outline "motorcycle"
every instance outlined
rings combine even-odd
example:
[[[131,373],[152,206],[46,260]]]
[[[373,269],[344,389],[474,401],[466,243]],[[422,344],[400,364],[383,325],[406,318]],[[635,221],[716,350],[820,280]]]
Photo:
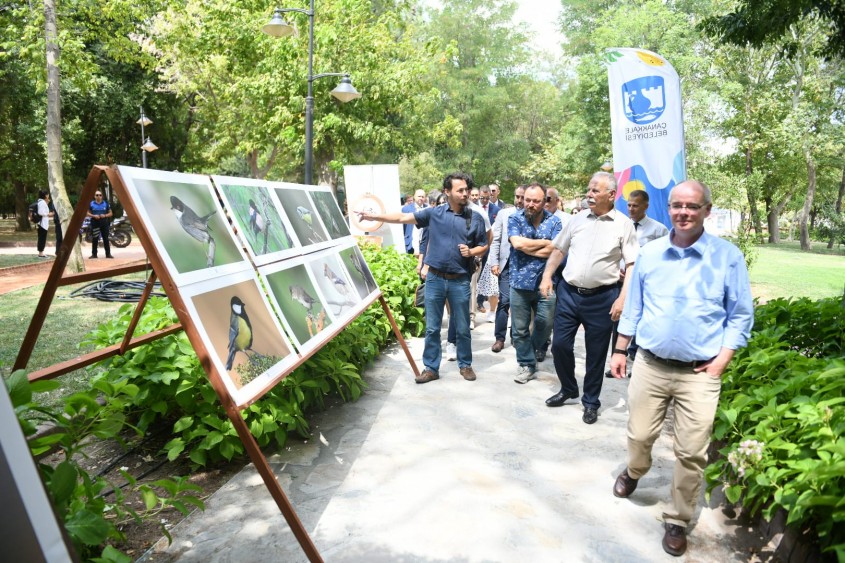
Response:
[[[109,242],[117,247],[122,248],[128,247],[132,240],[131,234],[133,230],[129,218],[125,215],[112,222],[109,231]],[[90,217],[85,217],[79,234],[81,242],[83,240],[88,243],[93,241],[92,230],[90,227]]]

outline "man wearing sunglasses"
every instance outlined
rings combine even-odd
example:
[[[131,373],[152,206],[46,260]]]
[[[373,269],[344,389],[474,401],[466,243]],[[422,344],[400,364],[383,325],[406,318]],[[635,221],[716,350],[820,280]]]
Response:
[[[89,209],[87,215],[90,219],[90,227],[92,230],[92,253],[90,257],[92,260],[98,258],[98,238],[102,237],[106,258],[110,259],[114,257],[111,254],[109,239],[109,229],[110,219],[113,215],[109,203],[104,199],[102,190],[98,190],[95,194],[94,199],[89,205]]]

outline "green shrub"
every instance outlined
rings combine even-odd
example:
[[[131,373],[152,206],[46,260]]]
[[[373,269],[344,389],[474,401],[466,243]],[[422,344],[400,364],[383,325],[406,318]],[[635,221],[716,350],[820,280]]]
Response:
[[[119,472],[128,485],[123,488],[103,478],[90,475],[79,462],[85,457],[83,447],[92,439],[121,441],[122,432],[131,429],[123,409],[140,390],[130,383],[111,384],[102,380],[95,381],[91,390],[63,397],[61,411],[43,407],[33,401],[33,393],[55,390],[60,384],[56,380],[28,383],[25,371],[18,370],[6,382],[15,411],[35,459],[56,449],[63,461],[55,465],[39,463],[38,468],[57,515],[82,560],[132,561],[105,542],[124,539],[119,527],[130,520],[154,519],[165,508],[175,508],[186,515],[192,505],[204,509],[203,503],[193,494],[201,489],[187,482],[186,478],[162,479],[149,483],[140,483],[123,469]],[[55,431],[35,437],[37,424],[50,423]],[[136,511],[128,497],[138,495],[143,500],[144,508]],[[111,399],[104,405],[99,404],[97,396],[102,393]],[[163,525],[162,532],[170,539],[169,533]]]
[[[104,370],[98,377],[106,381],[133,385],[138,391],[127,403],[127,413],[142,431],[158,419],[173,420],[173,439],[164,446],[170,460],[186,452],[193,463],[203,466],[242,456],[245,450],[231,422],[226,416],[184,332],[179,332],[100,363],[95,369]],[[260,446],[284,446],[290,431],[307,438],[310,429],[304,414],[310,410],[324,408],[326,397],[336,394],[346,401],[356,400],[367,385],[360,376],[366,365],[374,359],[392,336],[391,327],[379,303],[374,303],[306,362],[290,374],[258,401],[242,411],[248,427]],[[417,283],[413,257],[367,245],[363,252],[399,326],[417,336],[423,329],[421,310],[413,306],[413,290]],[[125,305],[115,318],[94,330],[84,343],[100,347],[108,346],[122,339],[132,315],[133,306]],[[141,334],[162,328],[176,321],[175,314],[166,299],[151,299],[143,312],[136,333]]]
[[[746,349],[739,350],[724,376],[719,410],[714,427],[714,442],[726,444],[720,451],[721,456],[705,472],[709,491],[722,484],[730,502],[740,501],[753,512],[761,511],[768,520],[781,508],[788,512],[787,523],[816,533],[822,549],[836,553],[841,561],[845,556],[845,398],[845,311],[842,298],[814,302],[804,299],[793,301],[779,299],[757,308],[753,334]]]

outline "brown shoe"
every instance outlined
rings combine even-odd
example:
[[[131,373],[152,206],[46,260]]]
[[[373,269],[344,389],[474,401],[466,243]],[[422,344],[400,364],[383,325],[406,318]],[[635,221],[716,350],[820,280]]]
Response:
[[[497,353],[504,349],[504,344],[505,344],[503,340],[496,340],[494,344],[492,345],[491,350],[492,352]]]
[[[613,489],[614,496],[621,498],[627,498],[634,492],[638,484],[638,480],[630,477],[626,468],[616,479]]]
[[[669,554],[675,556],[679,556],[685,553],[687,546],[686,531],[685,527],[673,524],[665,523],[665,532],[662,543],[663,549]]]
[[[466,381],[472,381],[476,380],[476,375],[472,367],[465,367],[460,369],[460,373]]]
[[[416,383],[421,384],[429,382],[434,380],[439,379],[439,375],[431,370],[426,368],[420,375],[415,378]]]

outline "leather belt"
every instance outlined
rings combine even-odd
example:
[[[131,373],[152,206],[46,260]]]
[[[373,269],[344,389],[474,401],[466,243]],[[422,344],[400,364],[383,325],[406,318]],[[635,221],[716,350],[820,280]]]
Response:
[[[429,272],[436,274],[438,276],[448,280],[456,279],[463,276],[469,275],[465,273],[450,273],[444,272],[430,266],[429,267]]]
[[[637,353],[642,353],[650,360],[652,360],[670,367],[683,368],[695,368],[711,361],[712,358],[707,360],[685,361],[664,358],[657,356],[648,350],[641,347]]]
[[[584,288],[576,286],[566,282],[570,289],[576,292],[581,295],[587,295],[585,296],[593,295],[599,293],[604,292],[617,287],[617,284],[613,284],[600,286],[593,288]]]

